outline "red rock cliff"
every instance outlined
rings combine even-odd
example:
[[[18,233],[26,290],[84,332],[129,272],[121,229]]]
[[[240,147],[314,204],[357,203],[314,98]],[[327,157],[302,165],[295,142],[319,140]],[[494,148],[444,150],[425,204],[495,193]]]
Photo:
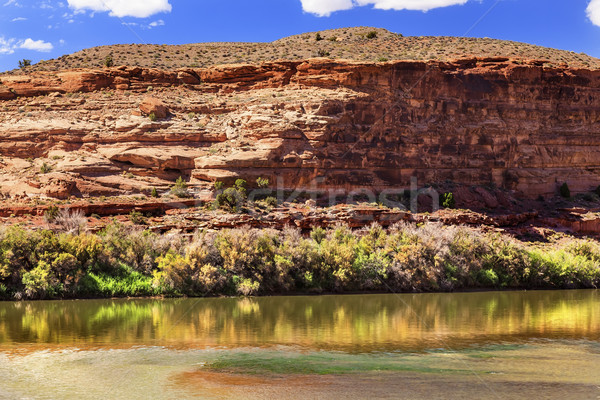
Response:
[[[529,197],[554,194],[562,183],[567,181],[573,193],[587,191],[600,185],[600,71],[546,68],[542,61],[520,62],[503,59],[467,59],[450,62],[416,62],[358,63],[317,59],[305,61],[226,66],[170,72],[129,67],[1,77],[0,154],[3,158],[2,191],[8,194],[29,193],[53,196],[131,193],[153,186],[166,186],[179,175],[189,176],[193,184],[242,177],[250,181],[259,176],[281,181],[288,188],[299,186],[342,189],[371,188],[378,190],[408,186],[413,175],[421,185],[449,181],[469,185],[495,184]],[[168,118],[154,122],[139,114],[139,105],[148,94],[163,103],[170,111]],[[41,175],[38,171],[44,161],[52,170]]]

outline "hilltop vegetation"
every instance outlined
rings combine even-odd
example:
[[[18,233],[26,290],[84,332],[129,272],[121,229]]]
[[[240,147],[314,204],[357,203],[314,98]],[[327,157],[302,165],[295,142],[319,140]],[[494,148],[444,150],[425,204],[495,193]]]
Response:
[[[485,38],[443,37],[412,37],[390,32],[384,29],[364,27],[353,27],[307,33],[283,38],[270,43],[202,43],[179,45],[156,45],[127,44],[95,47],[47,61],[42,61],[30,67],[26,67],[28,71],[51,71],[73,68],[100,68],[106,66],[107,60],[113,65],[131,65],[164,69],[175,69],[185,67],[205,67],[222,64],[249,63],[278,60],[295,60],[316,57],[326,57],[371,62],[393,60],[448,60],[467,56],[488,57],[505,57],[519,59],[533,59],[546,60],[548,65],[555,66],[563,65],[578,68],[600,68],[600,60],[581,53],[553,49],[523,43]]]

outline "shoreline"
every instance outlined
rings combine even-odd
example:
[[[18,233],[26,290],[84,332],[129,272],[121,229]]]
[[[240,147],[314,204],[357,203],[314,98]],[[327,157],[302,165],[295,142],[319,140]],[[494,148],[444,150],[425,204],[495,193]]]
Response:
[[[544,288],[528,289],[510,288],[506,289],[498,288],[465,288],[460,290],[448,291],[394,292],[379,291],[345,292],[333,292],[313,293],[307,292],[277,293],[247,296],[224,295],[206,296],[190,296],[186,295],[176,296],[167,296],[163,295],[149,296],[96,297],[75,297],[48,299],[38,299],[14,300],[0,299],[0,303],[39,302],[89,301],[104,300],[121,300],[125,301],[130,300],[174,300],[187,299],[191,300],[212,299],[253,299],[276,298],[315,297],[342,296],[394,295],[416,295],[439,294],[476,294],[485,293],[489,294],[496,293],[527,292],[546,292],[557,291],[562,292],[585,291],[600,291],[600,288]]]

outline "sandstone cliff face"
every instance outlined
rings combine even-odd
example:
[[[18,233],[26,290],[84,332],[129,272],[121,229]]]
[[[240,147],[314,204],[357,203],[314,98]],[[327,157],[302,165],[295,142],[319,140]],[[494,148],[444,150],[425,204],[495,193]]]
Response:
[[[491,183],[526,197],[555,194],[559,185],[567,181],[573,192],[586,192],[600,185],[600,71],[545,68],[542,61],[520,62],[503,59],[467,59],[450,62],[414,62],[358,63],[317,59],[302,61],[187,69],[172,72],[128,67],[0,77],[0,168],[0,187],[3,194],[59,197],[138,193],[153,187],[165,189],[180,175],[189,179],[200,188],[215,180],[230,180],[240,177],[252,182],[261,175],[288,188],[337,189],[348,191],[366,187],[376,191],[408,187],[415,176],[421,186],[449,181],[467,185],[486,185]],[[169,117],[152,122],[138,108],[150,95],[168,107]]]

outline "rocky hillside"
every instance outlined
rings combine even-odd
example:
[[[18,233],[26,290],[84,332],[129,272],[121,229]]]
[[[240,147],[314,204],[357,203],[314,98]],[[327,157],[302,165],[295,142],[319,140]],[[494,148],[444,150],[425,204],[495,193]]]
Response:
[[[137,44],[105,46],[87,49],[52,60],[44,61],[26,69],[26,72],[37,71],[56,71],[73,68],[99,68],[105,66],[107,58],[115,65],[125,65],[168,70],[204,67],[224,64],[253,63],[281,60],[301,60],[314,57],[324,57],[366,62],[401,60],[433,60],[444,61],[467,57],[505,57],[521,60],[543,60],[548,67],[600,68],[600,60],[581,53],[557,50],[523,43],[485,38],[433,37],[409,37],[382,29],[366,27],[355,27],[307,33],[285,38],[269,43],[203,43],[180,45],[141,45]],[[10,73],[21,73],[17,70]]]
[[[379,191],[409,187],[414,176],[421,185],[455,183],[460,185],[498,187],[525,198],[557,195],[559,186],[566,181],[573,193],[593,191],[600,183],[600,71],[547,66],[544,61],[524,61],[505,58],[465,58],[447,62],[435,61],[351,62],[322,59],[181,69],[172,71],[131,67],[32,73],[0,77],[0,190],[5,197],[85,198],[129,194],[147,194],[155,187],[163,194],[180,175],[198,190],[208,190],[214,181],[230,182],[239,177],[253,183],[260,176],[288,190],[298,188],[349,191],[364,188]]]

